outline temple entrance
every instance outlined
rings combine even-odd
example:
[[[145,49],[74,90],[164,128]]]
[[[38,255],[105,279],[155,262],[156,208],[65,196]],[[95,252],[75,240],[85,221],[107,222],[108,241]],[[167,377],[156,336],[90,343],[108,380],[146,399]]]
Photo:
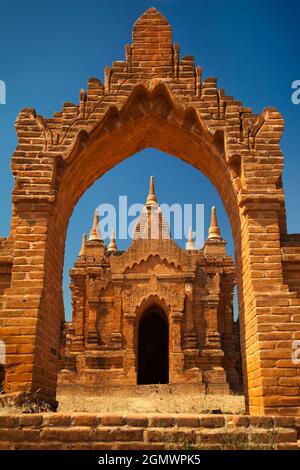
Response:
[[[169,382],[169,333],[168,322],[163,311],[159,308],[155,307],[147,310],[140,321],[138,332],[138,369],[137,384],[164,384]]]

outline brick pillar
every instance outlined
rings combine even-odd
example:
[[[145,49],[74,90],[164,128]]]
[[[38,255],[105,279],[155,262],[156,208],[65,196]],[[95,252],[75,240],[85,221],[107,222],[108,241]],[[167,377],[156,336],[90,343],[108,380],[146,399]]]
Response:
[[[243,356],[244,374],[247,380],[249,411],[253,414],[300,414],[300,403],[299,388],[300,384],[299,367],[291,362],[292,342],[300,328],[300,300],[295,292],[291,293],[283,281],[279,221],[282,196],[279,192],[273,191],[265,194],[258,194],[244,193],[240,199],[240,206],[242,210],[242,233],[243,275],[242,284],[245,315],[241,324],[241,340]]]
[[[74,336],[72,342],[72,349],[75,351],[82,351],[84,348],[84,340],[85,336],[84,333],[85,311],[85,295],[84,290],[85,282],[85,278],[82,279],[78,278],[74,279],[73,277],[71,284],[72,298],[72,319],[74,326]]]
[[[193,350],[197,349],[197,339],[194,324],[194,314],[193,310],[194,304],[194,294],[193,296],[194,291],[193,280],[188,278],[185,283],[185,321],[184,344],[185,349]]]
[[[137,335],[135,334],[135,330],[136,316],[130,312],[124,312],[124,325],[123,329],[126,340],[125,345],[123,365],[124,371],[126,378],[126,382],[129,384],[137,384],[137,373],[136,368],[138,351],[137,350]]]
[[[216,350],[221,348],[221,343],[220,334],[218,328],[218,310],[220,294],[220,274],[213,272],[207,272],[207,282],[206,286],[208,290],[208,294],[204,300],[204,315],[206,322],[206,336],[204,344],[204,349],[212,349]]]
[[[220,332],[219,334],[218,328],[217,321],[218,301],[212,300],[208,300],[205,304],[205,312],[204,314],[207,322],[207,326],[205,344],[205,349],[217,349],[221,347]]]
[[[99,343],[98,322],[99,298],[89,298],[87,302],[88,316],[88,326],[87,343],[92,345],[97,344]]]
[[[194,304],[193,291],[194,293],[193,283],[192,279],[186,279],[185,284],[185,328],[183,344],[184,356],[184,367],[186,370],[191,369],[195,369],[198,365],[198,358],[199,352],[197,348],[197,338],[194,326],[194,314],[193,310]]]
[[[56,397],[56,389],[58,366],[60,330],[63,319],[62,280],[62,260],[64,241],[62,234],[52,230],[49,225],[52,209],[52,198],[45,196],[28,197],[28,202],[24,202],[25,196],[13,196],[14,201],[12,231],[14,243],[12,274],[10,287],[6,290],[1,309],[0,337],[7,345],[7,370],[5,388],[7,392],[17,391],[38,392],[41,397],[50,401]]]
[[[123,344],[122,325],[122,286],[117,284],[115,281],[114,288],[114,310],[115,330],[112,332],[111,337],[111,343],[113,348],[116,349],[121,349]]]
[[[217,393],[221,393],[229,391],[226,375],[223,365],[224,352],[221,348],[221,340],[218,325],[218,311],[220,296],[220,274],[215,272],[208,272],[206,273],[207,277],[206,287],[208,291],[206,298],[203,298],[203,304],[204,316],[206,323],[206,331],[204,344],[200,352],[200,362],[203,373],[203,380],[206,384],[208,392]]]
[[[204,303],[204,316],[206,320],[207,325],[205,341],[200,354],[201,358],[201,362],[206,365],[207,368],[214,367],[221,367],[222,360],[224,353],[221,348],[220,335],[217,328],[217,315],[218,303],[215,301],[209,300]]]
[[[200,352],[200,362],[203,373],[203,380],[207,387],[207,392],[212,393],[225,393],[229,392],[229,388],[225,371],[223,365],[224,352],[221,348],[220,333],[219,335],[217,320],[218,302],[215,300],[211,300],[207,299],[204,304],[204,314],[207,324],[205,343]]]
[[[182,335],[183,313],[182,311],[171,311],[169,318],[169,382],[172,383],[177,382],[184,379],[184,357],[182,347]]]

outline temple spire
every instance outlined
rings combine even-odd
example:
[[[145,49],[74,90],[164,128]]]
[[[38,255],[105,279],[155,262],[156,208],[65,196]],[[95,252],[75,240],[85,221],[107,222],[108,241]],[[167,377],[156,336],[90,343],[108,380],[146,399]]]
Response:
[[[89,237],[89,241],[96,240],[101,240],[101,234],[99,228],[99,218],[98,211],[99,210],[95,209],[93,223],[92,229],[91,229]]]
[[[114,252],[118,251],[117,245],[116,243],[115,232],[113,229],[111,232],[110,242],[107,249],[108,252]]]
[[[211,221],[209,230],[208,235],[208,239],[221,239],[221,235],[219,226],[218,225],[216,211],[216,209],[213,205],[211,215]]]
[[[83,234],[82,241],[82,243],[81,248],[79,253],[79,257],[84,256],[85,256],[86,252],[86,245],[87,239],[86,234]]]
[[[190,226],[188,234],[188,240],[186,244],[186,250],[195,250],[196,248],[194,243],[193,238],[192,228]]]
[[[154,180],[154,176],[150,176],[149,191],[148,198],[147,196],[146,206],[157,205],[157,198],[155,193]]]

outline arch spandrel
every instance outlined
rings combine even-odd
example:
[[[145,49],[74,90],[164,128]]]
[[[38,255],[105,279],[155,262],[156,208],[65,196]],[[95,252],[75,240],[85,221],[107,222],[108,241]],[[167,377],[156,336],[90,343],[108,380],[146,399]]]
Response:
[[[242,190],[248,192],[255,190],[252,183],[253,162],[260,165],[261,174],[266,173],[265,177],[256,178],[256,185],[265,191],[264,179],[268,176],[271,185],[270,170],[264,167],[274,161],[278,164],[272,170],[274,185],[271,190],[280,196],[282,190],[276,188],[276,183],[281,177],[283,163],[279,143],[283,128],[283,121],[279,113],[273,108],[267,108],[261,116],[253,115],[249,110],[217,90],[215,80],[209,79],[201,84],[202,95],[197,97],[195,89],[193,98],[174,87],[174,79],[178,86],[178,80],[171,77],[162,79],[143,79],[139,74],[139,79],[131,77],[120,83],[118,89],[107,90],[100,94],[95,87],[95,79],[89,82],[91,87],[85,95],[81,91],[81,98],[85,101],[78,106],[78,113],[72,118],[71,103],[65,103],[64,110],[48,120],[38,116],[34,110],[27,108],[20,113],[16,122],[17,133],[22,131],[22,140],[12,160],[12,167],[15,178],[15,186],[13,196],[13,202],[28,202],[34,199],[43,202],[53,203],[60,189],[65,199],[70,200],[72,196],[64,194],[75,174],[79,173],[83,165],[87,168],[81,187],[74,193],[70,213],[84,191],[100,176],[125,158],[146,147],[153,146],[179,157],[199,168],[212,182],[218,189],[230,218],[229,206],[234,207],[233,200]],[[20,155],[24,156],[28,153],[28,161],[40,165],[40,171],[47,172],[49,176],[40,183],[41,178],[30,178],[28,183],[24,183],[25,169],[20,160]],[[134,135],[126,150],[120,146],[111,157],[100,158],[99,148],[104,147],[103,154],[107,154],[104,143],[112,140],[123,139],[126,134]],[[176,136],[180,128],[180,140],[189,139],[189,147],[185,144],[181,147],[177,143],[165,142],[164,136],[159,133],[160,128],[163,135],[171,132]],[[241,161],[242,174],[237,177],[229,162],[238,155]],[[272,155],[260,151],[260,146],[266,143],[268,139],[272,139]],[[222,190],[226,179],[227,194],[229,187],[232,194],[228,203]],[[93,176],[89,175],[88,162],[94,158],[98,168],[90,170]],[[212,91],[215,87],[217,99],[215,103]],[[28,129],[28,140],[24,135]],[[29,143],[32,151],[27,152]],[[111,81],[114,76],[112,66]],[[225,114],[220,111],[223,105]],[[89,107],[89,95],[92,103]],[[35,138],[31,135],[34,130]]]

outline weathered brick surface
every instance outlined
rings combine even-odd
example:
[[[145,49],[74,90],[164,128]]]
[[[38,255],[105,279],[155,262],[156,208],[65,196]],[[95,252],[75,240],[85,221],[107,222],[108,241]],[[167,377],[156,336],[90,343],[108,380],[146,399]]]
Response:
[[[0,423],[0,449],[41,449],[46,450],[65,449],[93,449],[97,450],[118,449],[126,450],[135,449],[184,449],[188,446],[197,449],[297,449],[297,430],[295,420],[281,419],[276,426],[276,417],[267,420],[265,416],[254,419],[250,416],[214,415],[172,414],[160,416],[159,414],[91,414],[73,413],[69,416],[70,420],[66,422],[66,416],[59,413],[55,415],[49,414],[41,414],[33,416],[15,415],[8,416],[4,414]],[[50,427],[49,423],[55,424]]]
[[[284,125],[281,114],[274,108],[266,108],[259,116],[217,87],[215,78],[203,78],[202,67],[196,67],[192,56],[180,58],[179,46],[172,44],[171,28],[165,18],[154,9],[149,9],[134,26],[133,44],[126,47],[126,60],[106,68],[104,84],[94,78],[89,80],[87,90],[80,93],[79,104],[66,103],[53,117],[44,119],[31,108],[22,109],[16,121],[18,143],[11,165],[15,181],[12,197],[13,205],[11,231],[8,239],[0,240],[0,338],[5,340],[8,352],[5,385],[7,391],[40,391],[44,398],[55,398],[61,326],[64,317],[62,294],[62,271],[66,233],[70,216],[79,198],[94,181],[115,165],[142,148],[151,146],[179,157],[204,173],[216,187],[224,204],[232,227],[236,256],[242,355],[248,408],[251,414],[265,414],[300,415],[299,366],[291,361],[292,341],[299,338],[300,324],[299,272],[299,236],[293,237],[287,234],[282,173],[284,161],[280,146]]]
[[[148,423],[148,422],[147,418],[140,414],[136,413],[136,414],[127,415],[126,418],[126,424],[133,427],[146,427]]]
[[[72,426],[83,426],[96,427],[99,423],[100,425],[99,419],[96,415],[88,413],[83,413],[78,415],[78,414],[71,416],[71,422]]]
[[[208,415],[204,416],[202,416],[200,420],[200,426],[206,428],[211,428],[220,427],[224,426],[225,421],[224,417],[220,416]]]
[[[176,418],[176,423],[178,427],[199,427],[199,417],[191,414],[192,415],[180,415],[177,417]]]
[[[161,415],[154,416],[149,418],[149,425],[153,427],[170,427],[174,426],[174,417],[169,415],[159,414]]]
[[[113,415],[106,415],[102,417],[101,424],[103,426],[121,426],[125,423],[125,419],[121,416],[116,414],[111,414]]]

